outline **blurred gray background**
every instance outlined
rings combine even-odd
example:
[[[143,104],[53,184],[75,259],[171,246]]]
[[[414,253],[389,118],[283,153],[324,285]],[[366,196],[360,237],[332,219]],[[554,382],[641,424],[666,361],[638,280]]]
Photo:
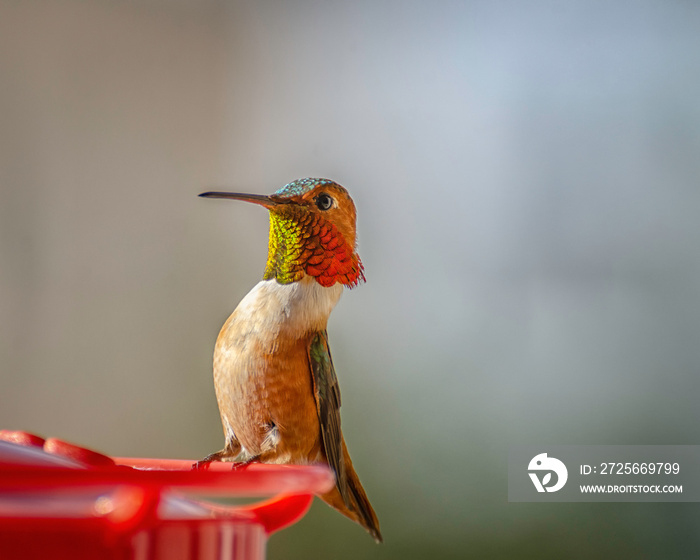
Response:
[[[267,251],[267,215],[252,205],[197,199],[198,192],[214,187],[268,194],[298,176],[331,177],[349,189],[358,207],[359,247],[369,282],[344,295],[328,325],[343,394],[343,424],[355,464],[380,517],[387,544],[378,547],[358,528],[319,502],[304,520],[270,540],[270,558],[488,558],[695,557],[700,551],[699,504],[508,504],[506,479],[508,446],[515,444],[700,444],[700,3],[679,0],[637,1],[292,2],[0,0],[0,426],[56,436],[114,455],[199,458],[223,445],[211,374],[211,353],[219,328],[240,299],[261,278]]]

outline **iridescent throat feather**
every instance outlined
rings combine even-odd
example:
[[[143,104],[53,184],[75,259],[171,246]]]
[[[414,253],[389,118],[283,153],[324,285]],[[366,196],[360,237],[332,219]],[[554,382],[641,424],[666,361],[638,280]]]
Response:
[[[268,259],[264,276],[265,280],[274,279],[283,284],[299,281],[305,273],[315,278],[318,283],[327,288],[338,282],[348,287],[353,287],[365,280],[362,263],[353,248],[349,245],[335,225],[316,213],[296,204],[283,204],[270,210],[270,231]]]

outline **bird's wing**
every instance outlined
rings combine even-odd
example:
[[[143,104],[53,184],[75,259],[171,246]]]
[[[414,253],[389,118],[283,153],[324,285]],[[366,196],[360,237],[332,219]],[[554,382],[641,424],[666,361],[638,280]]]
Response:
[[[308,353],[314,388],[314,393],[320,425],[324,451],[328,462],[335,473],[336,479],[336,485],[346,505],[350,507],[347,478],[343,453],[340,414],[341,400],[339,386],[332,361],[326,331],[315,333],[310,343]]]

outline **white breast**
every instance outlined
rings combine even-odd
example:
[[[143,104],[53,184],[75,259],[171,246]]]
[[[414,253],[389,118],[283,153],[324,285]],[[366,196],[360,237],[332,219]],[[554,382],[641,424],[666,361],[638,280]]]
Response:
[[[252,335],[260,342],[264,341],[272,345],[279,336],[298,336],[304,333],[323,330],[326,328],[328,317],[342,294],[343,286],[337,283],[331,287],[323,287],[311,277],[307,276],[300,281],[288,284],[280,284],[275,279],[261,281],[243,298],[227,323],[228,328],[237,331],[229,340],[244,340]],[[271,346],[267,351],[274,351]]]

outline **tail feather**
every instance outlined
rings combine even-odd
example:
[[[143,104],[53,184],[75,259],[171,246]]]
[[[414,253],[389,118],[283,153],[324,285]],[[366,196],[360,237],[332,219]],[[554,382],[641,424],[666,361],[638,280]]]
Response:
[[[345,469],[347,480],[347,485],[349,492],[349,504],[345,503],[337,487],[327,493],[320,496],[323,501],[341,513],[364,527],[373,538],[379,543],[383,542],[383,538],[380,531],[379,522],[377,517],[354,469],[345,445],[344,441],[342,442],[345,461]]]
[[[384,542],[380,531],[378,518],[354,470],[352,470],[352,474],[349,478],[349,487],[353,503],[360,519],[360,523],[372,536],[379,543]]]

